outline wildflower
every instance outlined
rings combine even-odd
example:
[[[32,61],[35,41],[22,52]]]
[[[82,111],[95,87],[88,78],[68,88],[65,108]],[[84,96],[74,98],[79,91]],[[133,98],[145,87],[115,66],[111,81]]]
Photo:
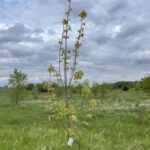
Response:
[[[88,118],[92,118],[92,114],[87,114],[86,117]]]
[[[84,84],[82,88],[82,89],[81,93],[82,91],[82,96],[87,96],[91,93],[90,86],[89,88],[88,84]]]
[[[82,121],[83,125],[88,126],[90,124],[88,122],[84,121],[83,122]]]
[[[70,105],[68,109],[68,114],[72,114],[76,113],[76,110],[74,106],[72,105]]]
[[[67,109],[64,102],[60,102],[57,106],[57,111],[58,109],[57,113],[58,119],[60,117],[64,117],[67,113]]]
[[[72,115],[69,117],[70,121],[70,122],[75,123],[78,121],[77,117],[74,115]]]
[[[90,105],[92,108],[96,107],[97,103],[95,99],[91,99],[90,101]]]
[[[51,117],[49,115],[48,119],[50,123],[51,120]]]
[[[58,129],[54,129],[54,134],[57,134],[58,133]]]

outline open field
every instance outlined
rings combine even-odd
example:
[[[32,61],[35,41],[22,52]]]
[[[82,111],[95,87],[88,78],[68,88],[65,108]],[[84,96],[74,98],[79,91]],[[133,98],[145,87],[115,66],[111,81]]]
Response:
[[[149,36],[150,32],[150,1],[146,0],[94,0],[88,1],[80,0],[0,0],[0,150],[150,150],[150,66],[150,40]]]
[[[86,114],[88,113],[88,98],[83,98],[78,95],[74,95],[71,101],[75,104],[79,117],[79,121],[76,128],[74,138],[75,138],[75,142],[72,147],[66,147],[66,138],[65,133],[63,129],[65,125],[65,120],[61,121],[57,120],[54,118],[48,119],[50,115],[46,108],[47,103],[42,100],[43,95],[39,95],[39,99],[34,100],[30,94],[25,100],[21,102],[19,106],[15,106],[9,101],[8,92],[7,90],[2,90],[1,88],[0,95],[0,150],[65,150],[69,149],[76,150],[150,150],[150,99],[147,95],[142,92],[136,93],[133,89],[126,92],[119,90],[115,90],[106,94],[105,98],[99,97],[96,98],[98,104],[94,112],[93,118],[86,118]],[[142,121],[140,120],[139,115],[139,111],[135,107],[138,102],[141,106],[144,105],[145,109],[142,113]]]

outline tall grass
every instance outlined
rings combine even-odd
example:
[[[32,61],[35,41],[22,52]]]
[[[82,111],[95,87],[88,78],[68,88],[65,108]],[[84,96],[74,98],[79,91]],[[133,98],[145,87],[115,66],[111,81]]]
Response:
[[[115,93],[108,93],[104,98],[98,97],[97,99],[98,105],[95,110],[95,114],[93,118],[85,118],[88,111],[88,107],[85,102],[84,109],[79,107],[83,100],[88,102],[88,98],[82,98],[79,96],[74,97],[74,101],[78,110],[79,116],[79,120],[77,127],[75,131],[75,142],[72,147],[67,147],[65,133],[63,129],[65,124],[64,123],[65,120],[60,121],[54,118],[48,121],[49,114],[41,100],[28,100],[28,102],[23,102],[19,106],[15,106],[11,105],[7,99],[7,95],[4,95],[4,91],[0,93],[0,150],[66,150],[70,149],[75,150],[150,150],[150,114],[149,109],[146,109],[143,118],[142,123],[139,124],[137,120],[137,110],[128,106],[134,106],[136,103],[136,99],[139,99],[139,95],[138,96],[132,91],[125,92],[121,93],[114,90]],[[140,103],[149,102],[149,99],[145,99],[145,96],[142,92],[140,95],[142,97]]]

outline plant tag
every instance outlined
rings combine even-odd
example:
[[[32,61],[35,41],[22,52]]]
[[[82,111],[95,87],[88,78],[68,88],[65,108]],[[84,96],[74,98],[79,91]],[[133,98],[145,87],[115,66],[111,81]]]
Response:
[[[67,145],[70,146],[72,146],[74,139],[73,138],[69,138]]]

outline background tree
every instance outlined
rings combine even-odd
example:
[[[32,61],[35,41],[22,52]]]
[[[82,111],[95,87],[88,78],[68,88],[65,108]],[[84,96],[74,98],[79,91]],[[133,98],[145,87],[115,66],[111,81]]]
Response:
[[[31,91],[34,99],[37,99],[38,97],[39,92],[37,87],[38,86],[34,85],[32,91]]]
[[[135,81],[134,84],[134,88],[137,94],[141,89],[141,82],[139,81]]]
[[[73,94],[77,94],[81,96],[82,92],[81,94],[82,88],[82,83],[78,83],[73,85],[72,85],[70,89],[70,92]]]
[[[149,96],[150,92],[150,76],[148,75],[145,76],[145,77],[141,79],[141,87],[143,91],[145,91]]]
[[[107,88],[107,85],[104,81],[100,86],[100,92],[102,97],[104,97],[107,91],[106,92]]]
[[[93,83],[92,88],[92,92],[94,96],[94,97],[98,96],[98,95],[100,92],[100,85],[97,83]]]
[[[31,90],[34,88],[34,84],[33,83],[29,83],[26,85],[26,89],[30,91]]]
[[[26,90],[25,87],[27,79],[27,74],[22,72],[17,69],[14,69],[13,73],[10,74],[9,81],[9,85],[11,88],[11,92],[10,96],[13,101],[15,101],[16,104],[18,104],[18,102],[24,99],[26,94]]]

